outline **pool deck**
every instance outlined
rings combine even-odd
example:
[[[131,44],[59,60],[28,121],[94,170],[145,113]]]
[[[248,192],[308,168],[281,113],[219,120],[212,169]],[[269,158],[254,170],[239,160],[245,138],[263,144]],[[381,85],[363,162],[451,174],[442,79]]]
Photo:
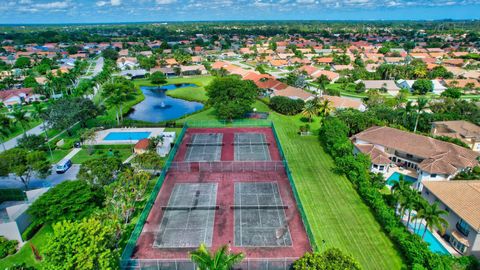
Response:
[[[102,130],[97,132],[96,133],[96,137],[95,141],[86,143],[84,144],[91,145],[103,145],[126,144],[135,144],[139,141],[137,140],[104,140],[104,139],[109,133],[114,132],[150,132],[150,134],[148,138],[150,138],[158,136],[162,134],[164,130],[164,128],[113,128],[111,129]]]
[[[418,178],[418,175],[416,171],[412,169],[408,168],[398,167],[399,166],[394,166],[389,169],[387,173],[384,174],[385,179],[387,179],[393,174],[396,172],[401,173],[399,174],[407,175],[414,178]]]

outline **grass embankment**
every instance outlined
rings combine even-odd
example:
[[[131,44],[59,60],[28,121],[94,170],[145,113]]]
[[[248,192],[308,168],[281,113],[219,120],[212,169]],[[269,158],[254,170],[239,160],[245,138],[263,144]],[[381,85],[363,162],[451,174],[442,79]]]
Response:
[[[38,269],[42,269],[43,263],[36,261],[35,257],[32,251],[30,244],[33,244],[43,257],[43,251],[45,248],[48,240],[53,232],[51,225],[44,225],[28,242],[24,244],[22,248],[15,254],[0,260],[0,269],[7,269],[10,267],[24,263],[29,266],[33,266]]]
[[[334,163],[330,156],[326,154],[321,146],[317,136],[301,136],[297,135],[299,125],[303,123],[298,116],[289,117],[280,115],[272,112],[271,118],[275,124],[277,131],[294,179],[298,192],[316,241],[321,249],[323,239],[328,247],[337,247],[353,255],[365,269],[400,269],[403,265],[402,259],[393,244],[375,219],[369,208],[364,204],[362,200],[346,177],[335,174],[332,170]],[[317,124],[312,124],[312,128],[318,128]]]

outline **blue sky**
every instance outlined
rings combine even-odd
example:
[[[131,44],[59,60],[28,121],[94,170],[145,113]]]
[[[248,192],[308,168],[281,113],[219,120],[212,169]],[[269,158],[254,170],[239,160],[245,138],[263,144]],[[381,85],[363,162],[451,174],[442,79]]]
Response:
[[[165,21],[226,20],[388,20],[443,19],[447,18],[456,19],[480,19],[480,0],[313,0],[159,0],[0,0],[0,23],[4,24],[51,23],[83,23],[116,22]]]

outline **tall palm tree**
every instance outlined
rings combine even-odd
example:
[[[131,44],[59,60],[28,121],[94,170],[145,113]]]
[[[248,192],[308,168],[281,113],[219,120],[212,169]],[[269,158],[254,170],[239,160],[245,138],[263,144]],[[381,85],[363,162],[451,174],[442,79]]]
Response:
[[[317,104],[314,100],[310,100],[306,102],[302,111],[301,114],[309,119],[309,122],[311,122],[313,117],[318,114],[319,110],[318,102]]]
[[[320,101],[319,108],[319,115],[322,117],[322,123],[324,119],[331,114],[331,113],[334,109],[332,104],[333,104],[332,102],[327,99],[323,99],[321,103]]]
[[[25,137],[26,135],[27,127],[29,120],[29,118],[26,111],[20,108],[21,109],[16,109],[10,114],[14,119],[14,123],[18,123],[22,127],[24,135]]]
[[[422,235],[422,238],[424,238],[428,227],[432,232],[434,228],[438,228],[443,235],[445,232],[446,227],[448,227],[448,222],[441,216],[443,215],[447,215],[448,213],[447,211],[439,209],[438,204],[438,202],[433,203],[435,204],[430,205],[425,208],[420,210],[415,218],[416,219],[421,219],[425,220],[426,224],[426,226]]]
[[[416,111],[417,109],[417,114],[415,122],[414,132],[418,131],[417,130],[419,120],[421,113],[422,115],[423,110],[427,108],[429,100],[425,98],[418,98],[417,100]]]
[[[1,124],[3,125],[0,125],[0,142],[2,146],[4,151],[6,151],[7,150],[4,144],[4,138],[7,138],[10,133],[10,126],[5,125]]]
[[[233,254],[228,251],[228,247],[226,245],[217,250],[213,255],[204,244],[201,244],[198,249],[190,253],[191,259],[197,266],[197,270],[229,270],[236,264],[243,260],[245,256],[241,253]]]
[[[406,104],[404,109],[403,120],[404,127],[408,126],[407,125],[407,120],[408,120],[410,115],[414,108],[413,104],[412,106],[412,101],[408,101]]]

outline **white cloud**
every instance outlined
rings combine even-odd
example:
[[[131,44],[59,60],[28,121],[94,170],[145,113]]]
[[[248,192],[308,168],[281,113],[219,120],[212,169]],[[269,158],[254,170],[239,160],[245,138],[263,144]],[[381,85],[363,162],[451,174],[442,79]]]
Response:
[[[96,6],[101,7],[109,5],[110,6],[119,6],[123,3],[122,2],[121,0],[112,0],[108,1],[98,1],[94,4],[96,4]]]
[[[176,2],[176,0],[156,0],[156,3],[159,5],[166,5],[171,4]]]
[[[111,0],[111,5],[113,6],[117,6],[121,5],[122,1],[121,3],[121,0]]]
[[[42,3],[33,4],[32,7],[39,9],[65,9],[69,7],[70,5],[70,3],[66,1],[58,1],[54,2]]]

